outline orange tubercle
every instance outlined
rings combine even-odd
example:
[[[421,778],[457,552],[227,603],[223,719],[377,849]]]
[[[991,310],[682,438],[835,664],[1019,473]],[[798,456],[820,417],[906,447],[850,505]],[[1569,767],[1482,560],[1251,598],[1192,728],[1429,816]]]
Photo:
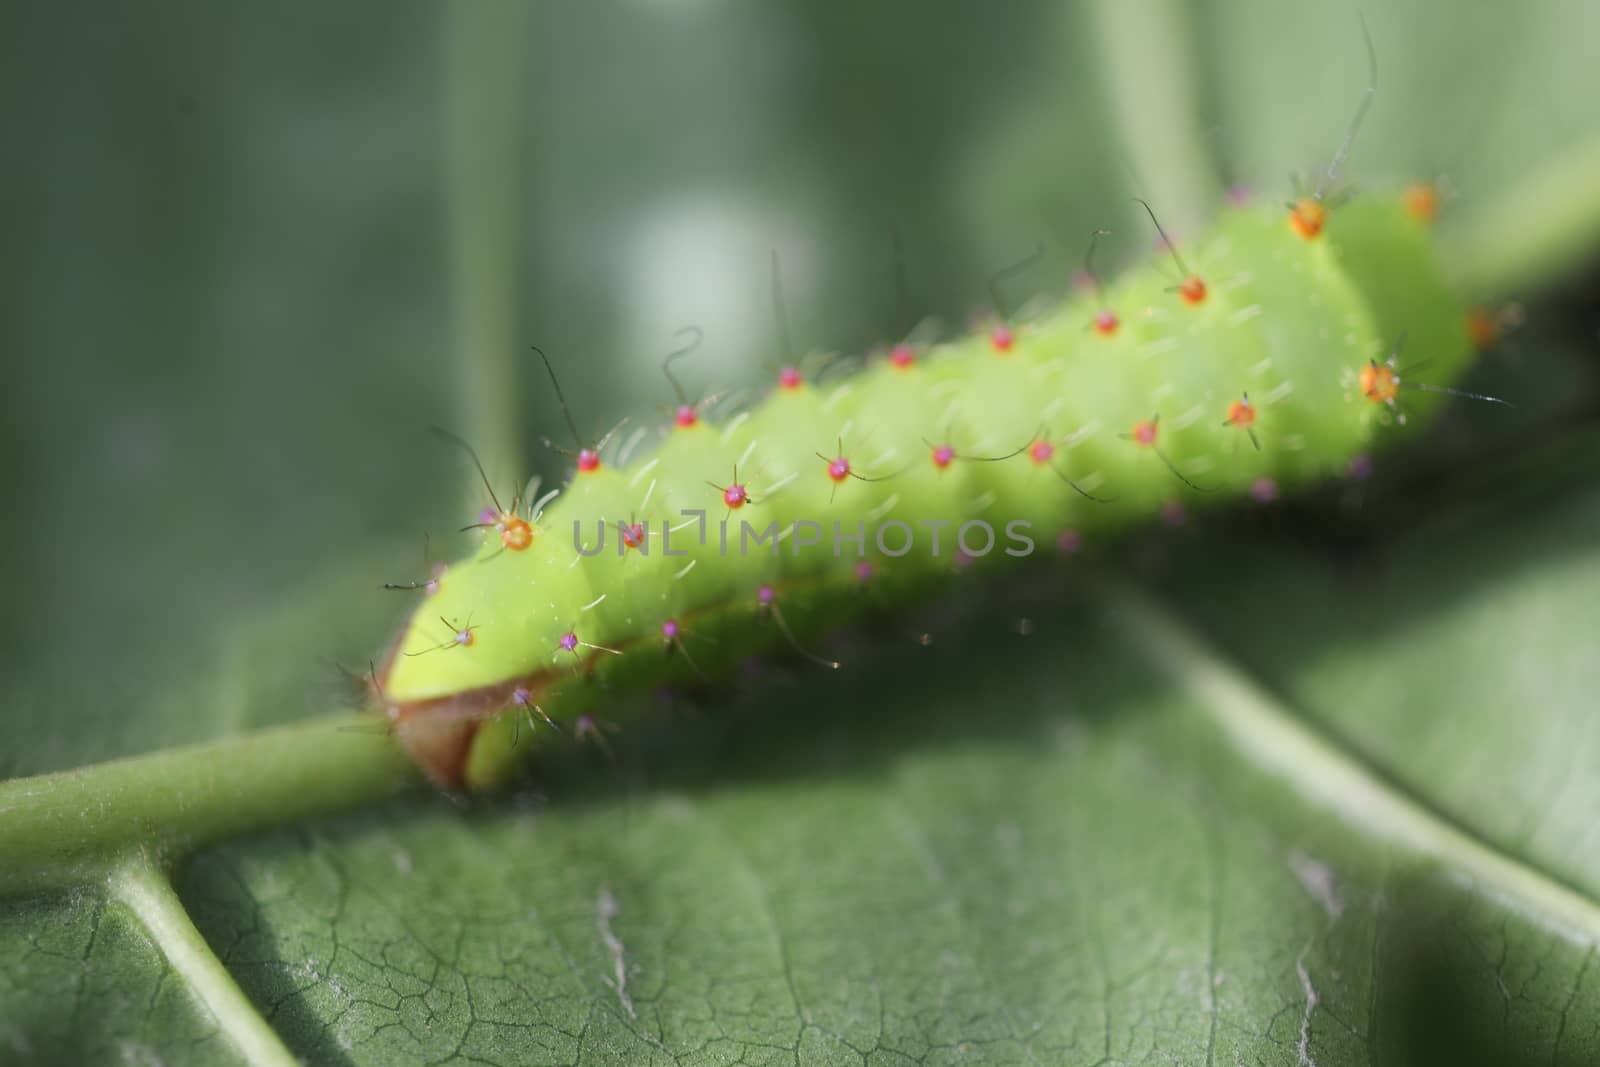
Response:
[[[1180,298],[1186,303],[1192,305],[1198,305],[1205,300],[1207,293],[1207,288],[1205,283],[1199,276],[1191,275],[1181,282],[1177,288]]]
[[[1393,367],[1386,363],[1382,364],[1372,362],[1362,368],[1359,377],[1361,392],[1366,398],[1375,403],[1393,403],[1397,397],[1400,385],[1400,380]]]
[[[497,525],[502,543],[505,548],[512,551],[521,551],[532,545],[534,538],[534,532],[530,523],[519,517],[507,514],[502,516]]]
[[[1406,187],[1402,194],[1402,201],[1408,213],[1419,222],[1430,224],[1435,221],[1440,207],[1440,196],[1437,186],[1429,182],[1416,182]]]
[[[1303,197],[1290,207],[1289,222],[1292,230],[1304,239],[1311,240],[1317,238],[1322,233],[1328,211],[1322,202],[1312,197]]]
[[[1493,314],[1482,308],[1469,310],[1466,320],[1466,328],[1474,347],[1480,351],[1485,351],[1494,347],[1500,339],[1500,326]]]
[[[1228,423],[1236,427],[1247,428],[1253,425],[1256,420],[1256,411],[1247,398],[1242,398],[1233,402],[1229,407],[1226,419]]]

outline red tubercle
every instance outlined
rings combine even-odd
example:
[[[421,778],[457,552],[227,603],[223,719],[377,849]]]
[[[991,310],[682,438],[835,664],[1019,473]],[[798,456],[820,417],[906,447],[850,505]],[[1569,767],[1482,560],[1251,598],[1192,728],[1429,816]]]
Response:
[[[851,472],[850,464],[847,458],[843,456],[839,456],[827,462],[827,475],[834,483],[840,483],[850,476]]]
[[[722,486],[712,482],[707,483],[721,494],[722,502],[731,510],[736,510],[752,502],[745,484],[739,482],[737,466],[735,465],[732,478],[728,485]]]
[[[779,371],[778,384],[781,390],[793,391],[802,388],[804,384],[804,380],[799,370],[791,366],[785,366]]]
[[[1198,275],[1189,275],[1177,286],[1177,291],[1181,299],[1192,307],[1203,303],[1206,298],[1208,290],[1205,282]]]
[[[902,343],[894,346],[891,350],[889,357],[890,364],[900,370],[907,370],[915,364],[915,352],[912,346],[908,344]]]
[[[1100,335],[1106,337],[1114,336],[1120,325],[1120,320],[1114,312],[1108,309],[1104,309],[1096,313],[1092,322],[1092,328]]]
[[[941,470],[947,469],[953,462],[956,457],[955,449],[947,444],[934,447],[931,451],[932,461],[937,468]]]
[[[601,465],[601,460],[597,451],[585,447],[577,453],[577,469],[579,473],[591,473],[600,469]]]
[[[636,549],[643,545],[646,537],[646,529],[643,523],[635,522],[621,525],[619,533],[624,548]]]
[[[1015,335],[1011,328],[1001,323],[992,329],[990,335],[991,348],[998,354],[1008,354],[1015,345]]]
[[[687,429],[695,427],[699,421],[696,409],[692,405],[684,404],[676,408],[674,416],[674,423],[678,428]]]
[[[1140,420],[1135,423],[1129,436],[1137,444],[1143,447],[1153,447],[1157,441],[1158,427],[1156,420]]]
[[[1030,445],[1028,450],[1030,458],[1034,463],[1039,465],[1048,464],[1053,458],[1055,451],[1055,445],[1047,440],[1036,440]]]

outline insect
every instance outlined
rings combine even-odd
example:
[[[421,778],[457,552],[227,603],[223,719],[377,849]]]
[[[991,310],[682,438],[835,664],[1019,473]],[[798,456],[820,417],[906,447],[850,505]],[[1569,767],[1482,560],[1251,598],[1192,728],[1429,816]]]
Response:
[[[1370,101],[1371,90],[1314,193],[1284,205],[1228,204],[1207,233],[1170,241],[1153,206],[1140,201],[1162,239],[1162,250],[1113,279],[1095,273],[1092,258],[1105,231],[1093,233],[1083,267],[1092,283],[1047,313],[1017,320],[994,294],[1001,321],[938,344],[900,345],[852,375],[820,381],[796,369],[780,309],[781,368],[763,400],[726,419],[697,408],[671,378],[678,404],[655,452],[621,462],[567,424],[579,446],[569,486],[538,509],[493,504],[478,551],[417,591],[420,601],[375,675],[373,689],[401,740],[433,780],[448,788],[491,789],[509,779],[527,748],[559,735],[527,728],[529,706],[567,733],[590,722],[606,689],[640,690],[730,676],[750,654],[783,650],[834,667],[816,643],[865,604],[898,605],[1044,546],[1065,554],[1138,522],[1180,522],[1192,506],[1233,498],[1271,499],[1297,485],[1339,474],[1450,395],[1486,399],[1451,388],[1475,351],[1466,310],[1448,288],[1431,239],[1431,212],[1417,212],[1414,193],[1331,196],[1332,184]],[[1402,340],[1424,375],[1403,381],[1394,356]],[[601,552],[590,542],[602,530],[618,531],[623,544]]]
[[[1474,352],[1465,310],[1449,292],[1434,257],[1429,230],[1400,198],[1370,194],[1329,208],[1314,241],[1265,205],[1225,208],[1210,233],[1184,242],[1179,287],[1154,261],[1097,284],[1045,315],[1012,323],[1002,356],[990,330],[919,349],[914,360],[883,359],[831,384],[780,379],[762,402],[722,423],[697,412],[695,433],[669,432],[655,452],[618,466],[596,448],[582,450],[567,490],[541,508],[495,504],[479,550],[421,589],[414,614],[379,669],[383,703],[400,737],[434,780],[449,787],[492,788],[510,775],[522,750],[557,734],[526,729],[530,703],[567,729],[593,711],[605,687],[660,685],[725,675],[753,651],[807,649],[872,588],[875,600],[919,596],[1028,544],[1073,545],[1216,498],[1268,496],[1335,473],[1438,402]],[[648,550],[586,552],[581,531],[650,530]],[[1407,393],[1392,379],[1400,338],[1427,372]],[[1118,314],[1114,331],[1092,328],[1110,307]],[[686,657],[680,634],[693,631],[703,642]]]

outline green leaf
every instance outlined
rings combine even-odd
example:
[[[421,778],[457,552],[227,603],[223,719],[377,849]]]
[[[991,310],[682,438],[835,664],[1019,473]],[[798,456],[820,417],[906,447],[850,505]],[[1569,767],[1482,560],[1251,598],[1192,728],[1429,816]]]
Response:
[[[1334,580],[1320,556],[1283,549],[1228,583],[1182,601],[1214,604],[1205,632],[1244,651],[1225,655],[1143,592],[1072,572],[957,633],[958,655],[894,643],[847,673],[764,687],[714,715],[621,737],[614,772],[591,751],[552,757],[539,794],[468,810],[428,801],[317,823],[201,853],[179,884],[204,939],[291,1049],[316,1062],[691,1060],[1050,1062],[1142,1061],[1297,1062],[1302,1044],[1312,1062],[1591,1062],[1600,1052],[1600,972],[1592,967],[1600,916],[1584,835],[1592,829],[1594,732],[1586,728],[1595,673],[1579,626],[1533,634],[1543,662],[1569,665],[1545,677],[1516,640],[1485,641],[1494,618],[1535,618],[1552,628],[1588,617],[1600,568],[1594,551],[1522,552],[1586,528],[1600,500],[1591,493],[1453,539],[1448,553],[1424,530],[1390,547],[1387,575],[1369,589]],[[1344,693],[1337,707],[1389,761],[1353,759],[1313,701],[1310,729],[1280,694]],[[146,1043],[171,1041],[170,1022],[118,1018],[73,1033],[82,1050],[126,1025]],[[88,971],[56,956],[23,972],[66,993]],[[1504,832],[1532,821],[1570,846],[1556,854]],[[1034,622],[1026,639],[1005,624],[1020,611]],[[1401,589],[1413,594],[1399,614],[1382,610]],[[82,924],[82,897],[55,906]],[[55,1034],[12,1023],[37,1044]],[[1088,581],[1093,595],[1058,597]]]

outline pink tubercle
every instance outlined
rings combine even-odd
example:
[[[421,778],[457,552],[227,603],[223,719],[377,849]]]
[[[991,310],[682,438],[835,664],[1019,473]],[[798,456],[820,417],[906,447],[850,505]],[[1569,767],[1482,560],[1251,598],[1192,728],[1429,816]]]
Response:
[[[855,565],[855,574],[858,580],[862,582],[866,582],[872,578],[874,572],[872,564],[868,561],[862,560]]]
[[[1038,440],[1029,445],[1029,456],[1035,464],[1047,464],[1053,458],[1055,451],[1055,446],[1047,440]]]
[[[1374,464],[1371,456],[1363,453],[1355,456],[1350,460],[1347,470],[1348,475],[1351,479],[1359,481],[1365,480],[1371,476],[1374,470]]]
[[[805,383],[799,370],[791,366],[785,366],[779,371],[778,382],[781,389],[788,390],[797,390]]]
[[[673,642],[679,637],[681,628],[677,620],[673,619],[668,619],[662,623],[661,630],[663,638],[669,643]]]
[[[776,594],[775,590],[772,586],[764,584],[758,588],[757,595],[758,603],[764,607],[769,606],[776,600]]]
[[[675,413],[675,424],[680,428],[692,428],[698,424],[698,414],[692,405],[685,404],[678,407]]]
[[[733,483],[723,490],[723,498],[725,505],[731,509],[738,509],[748,502],[748,496],[745,486]]]
[[[564,651],[574,653],[580,642],[575,632],[568,631],[561,636],[559,640],[560,648]]]
[[[903,370],[912,366],[915,361],[915,353],[913,348],[908,344],[901,343],[894,346],[891,351],[889,358],[892,365],[897,368]]]
[[[1058,550],[1065,555],[1075,555],[1081,550],[1083,542],[1081,534],[1076,529],[1065,529],[1058,534],[1055,542]]]
[[[579,451],[577,457],[577,468],[580,473],[590,473],[600,469],[601,461],[598,452],[592,449],[585,448]]]
[[[948,468],[953,462],[956,456],[955,450],[950,445],[942,445],[932,449],[932,459],[935,466],[942,470]]]
[[[841,482],[850,476],[851,470],[848,459],[841,456],[829,461],[827,468],[828,477],[835,482]]]
[[[993,328],[990,335],[991,345],[997,353],[1007,353],[1013,348],[1015,341],[1015,335],[1011,328],[1003,324]]]
[[[1251,495],[1254,500],[1260,503],[1270,503],[1278,499],[1279,491],[1277,483],[1270,477],[1263,476],[1258,478],[1252,483]]]
[[[1169,499],[1162,504],[1160,511],[1162,520],[1170,527],[1180,527],[1187,521],[1187,511],[1182,503],[1175,499]]]

